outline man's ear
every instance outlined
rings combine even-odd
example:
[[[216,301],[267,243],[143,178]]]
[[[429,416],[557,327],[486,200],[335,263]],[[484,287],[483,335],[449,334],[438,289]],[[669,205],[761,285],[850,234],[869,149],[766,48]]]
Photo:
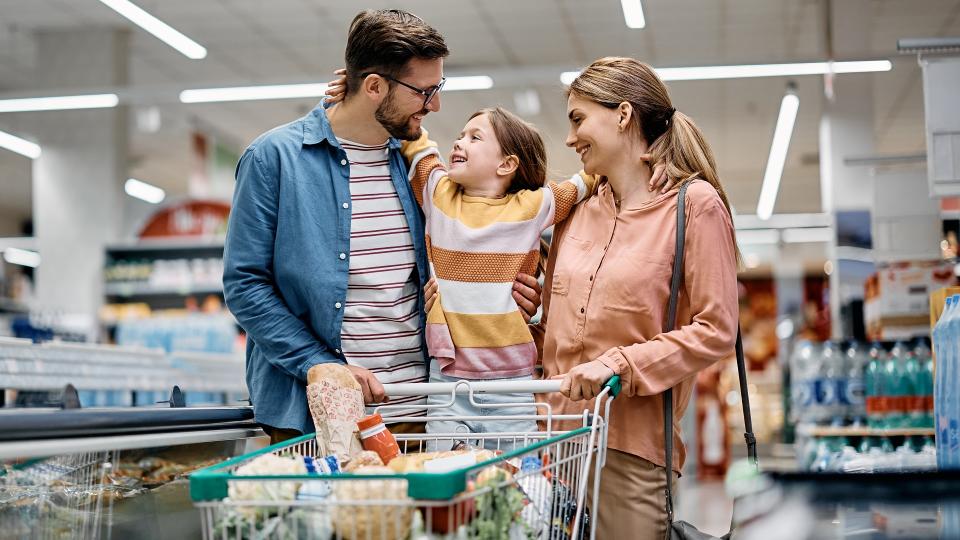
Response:
[[[365,95],[372,101],[379,103],[385,98],[389,91],[389,85],[387,80],[376,74],[369,74],[361,81],[361,92]]]
[[[497,168],[497,174],[500,176],[507,176],[515,173],[519,166],[519,159],[514,155],[508,155],[503,158]]]

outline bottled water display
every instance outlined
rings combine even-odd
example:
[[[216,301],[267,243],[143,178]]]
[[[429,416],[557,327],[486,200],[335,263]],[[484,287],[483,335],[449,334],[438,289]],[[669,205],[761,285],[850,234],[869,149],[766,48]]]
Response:
[[[912,342],[896,342],[887,351],[881,343],[833,342],[815,343],[803,341],[797,343],[790,358],[792,419],[795,423],[840,426],[868,426],[874,428],[934,428],[934,395],[933,362],[930,349],[925,339],[918,339]],[[956,330],[960,335],[960,318]]]

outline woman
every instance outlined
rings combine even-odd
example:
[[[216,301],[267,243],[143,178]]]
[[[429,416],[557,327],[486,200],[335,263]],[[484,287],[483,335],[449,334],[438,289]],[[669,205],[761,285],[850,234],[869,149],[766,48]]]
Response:
[[[591,64],[571,85],[568,92],[569,133],[565,144],[578,151],[586,173],[604,176],[596,196],[582,203],[554,233],[543,294],[543,318],[533,329],[541,352],[545,377],[563,377],[562,393],[537,397],[552,404],[555,412],[578,414],[599,392],[603,383],[615,374],[623,379],[623,392],[613,403],[609,427],[608,458],[600,485],[597,538],[663,538],[666,531],[662,391],[674,387],[674,474],[682,469],[685,453],[678,424],[688,404],[697,372],[732,353],[735,343],[738,313],[736,278],[738,259],[729,204],[718,177],[712,151],[691,119],[673,108],[666,86],[649,66],[630,58],[603,58]],[[662,334],[675,252],[677,186],[687,183],[684,269],[675,331]],[[650,163],[663,163],[674,188],[663,194],[648,190],[652,172],[643,155],[649,152]]]

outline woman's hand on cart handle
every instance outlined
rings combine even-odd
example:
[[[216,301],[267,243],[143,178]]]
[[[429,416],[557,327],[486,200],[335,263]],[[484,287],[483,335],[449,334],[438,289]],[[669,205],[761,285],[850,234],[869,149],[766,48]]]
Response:
[[[598,395],[608,381],[618,374],[599,360],[595,360],[576,366],[566,374],[553,377],[562,380],[560,391],[564,396],[573,401],[588,400],[592,399]]]

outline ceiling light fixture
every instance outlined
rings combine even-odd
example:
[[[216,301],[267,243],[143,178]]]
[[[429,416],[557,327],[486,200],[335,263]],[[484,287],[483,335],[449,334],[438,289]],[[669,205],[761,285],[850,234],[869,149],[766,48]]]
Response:
[[[130,196],[152,204],[157,204],[163,201],[165,197],[165,190],[153,185],[136,179],[131,178],[126,181],[124,186],[125,192]]]
[[[663,81],[684,81],[747,78],[787,76],[820,75],[828,73],[844,74],[851,73],[883,72],[892,70],[892,63],[888,60],[819,62],[797,63],[740,65],[687,67],[655,68],[658,75]],[[563,84],[568,85],[580,74],[577,70],[560,74]]]
[[[25,112],[104,108],[111,108],[118,105],[119,99],[116,94],[91,94],[85,95],[41,97],[25,98],[0,99],[0,113],[13,112]]]
[[[173,48],[188,58],[196,60],[205,58],[207,54],[206,48],[128,0],[101,0],[99,1],[144,30]]]
[[[327,88],[327,83],[308,83],[304,84],[271,85],[235,87],[188,89],[181,92],[179,98],[182,103],[205,103],[302,98],[317,98],[323,96]],[[492,78],[488,76],[447,77],[443,91],[481,90],[491,88],[494,84]]]
[[[32,159],[36,159],[40,157],[41,153],[41,148],[38,144],[2,131],[0,131],[0,148],[4,148],[11,151]]]
[[[634,29],[641,29],[645,27],[645,19],[641,2],[641,0],[621,0],[624,17],[627,27]]]
[[[795,86],[791,84],[782,99],[777,122],[764,175],[756,213],[761,220],[769,219],[773,212],[790,143],[799,105],[799,99],[795,92]]]
[[[35,251],[11,247],[3,250],[3,258],[7,263],[33,268],[40,266],[41,259],[40,255]]]

